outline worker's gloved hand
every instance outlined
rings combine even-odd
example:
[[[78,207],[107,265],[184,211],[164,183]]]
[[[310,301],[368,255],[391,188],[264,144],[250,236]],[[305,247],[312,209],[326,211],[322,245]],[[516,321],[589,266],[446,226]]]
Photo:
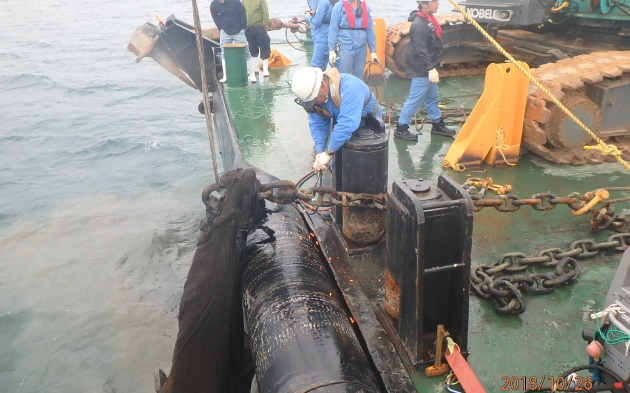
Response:
[[[376,53],[371,53],[372,64],[373,63],[379,63],[379,60]]]
[[[314,162],[313,167],[316,171],[320,171],[329,170],[329,164],[331,160],[332,156],[329,155],[324,152],[317,154]]]
[[[438,71],[434,68],[430,70],[428,74],[429,81],[432,83],[437,84],[439,83],[439,76]]]
[[[330,51],[329,54],[329,61],[333,68],[334,66],[335,68],[336,58],[336,52],[334,51]]]

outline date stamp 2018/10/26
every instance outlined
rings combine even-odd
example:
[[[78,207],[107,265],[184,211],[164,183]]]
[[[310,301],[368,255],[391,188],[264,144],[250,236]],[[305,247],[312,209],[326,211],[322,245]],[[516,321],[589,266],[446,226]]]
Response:
[[[565,379],[562,375],[557,377],[544,375],[540,377],[534,376],[501,376],[503,383],[501,390],[506,391],[525,391],[523,390],[537,391],[549,389],[559,391],[569,390],[576,391],[586,391],[591,390],[593,386],[592,377],[583,377],[576,375],[571,375]]]

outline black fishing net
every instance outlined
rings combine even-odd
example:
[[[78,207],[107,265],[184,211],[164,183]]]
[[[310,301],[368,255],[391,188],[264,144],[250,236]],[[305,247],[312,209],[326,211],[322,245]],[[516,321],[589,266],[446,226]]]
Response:
[[[196,252],[186,281],[179,311],[179,331],[174,350],[172,367],[166,383],[159,392],[165,393],[234,393],[249,392],[254,370],[250,351],[245,344],[240,277],[244,262],[244,244],[247,234],[257,220],[257,215],[262,213],[262,205],[256,201],[260,185],[252,168],[225,172],[220,181],[226,188],[224,198],[218,203],[207,205],[207,218],[202,224]]]

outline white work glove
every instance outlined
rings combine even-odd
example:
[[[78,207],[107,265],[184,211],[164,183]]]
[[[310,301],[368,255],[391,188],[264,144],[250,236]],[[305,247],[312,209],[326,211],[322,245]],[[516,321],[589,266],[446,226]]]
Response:
[[[329,164],[331,160],[332,156],[329,155],[324,152],[317,154],[314,162],[313,167],[316,171],[320,171],[329,170]]]
[[[335,67],[336,62],[336,58],[337,56],[335,51],[330,51],[329,54],[329,61],[333,68],[334,67]]]
[[[379,63],[379,60],[376,53],[371,53],[372,64],[373,63]]]
[[[431,83],[438,84],[439,82],[439,76],[438,71],[434,68],[430,70],[428,74],[428,77]]]

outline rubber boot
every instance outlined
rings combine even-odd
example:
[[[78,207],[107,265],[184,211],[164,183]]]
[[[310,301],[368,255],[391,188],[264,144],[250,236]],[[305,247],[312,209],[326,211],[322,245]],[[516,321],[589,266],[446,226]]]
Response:
[[[268,67],[269,59],[265,59],[262,61],[263,69],[263,75],[264,77],[268,77],[269,75]]]
[[[226,68],[225,61],[226,60],[222,59],[222,64],[223,76],[221,80],[220,78],[220,83],[226,83],[227,81],[227,73]]]
[[[443,118],[440,118],[437,122],[433,122],[432,125],[431,133],[433,134],[447,136],[455,136],[456,132],[455,130],[447,127],[445,126]]]
[[[249,79],[251,83],[255,83],[259,81],[256,78],[254,66],[254,63],[255,61],[253,57],[248,60],[247,61],[247,65],[249,77]]]
[[[258,74],[260,70],[260,58],[258,57],[253,57],[253,68],[255,73]]]
[[[395,139],[396,138],[412,141],[416,141],[418,140],[418,136],[416,134],[412,134],[409,130],[409,125],[405,124],[406,125],[397,124],[394,135]]]

